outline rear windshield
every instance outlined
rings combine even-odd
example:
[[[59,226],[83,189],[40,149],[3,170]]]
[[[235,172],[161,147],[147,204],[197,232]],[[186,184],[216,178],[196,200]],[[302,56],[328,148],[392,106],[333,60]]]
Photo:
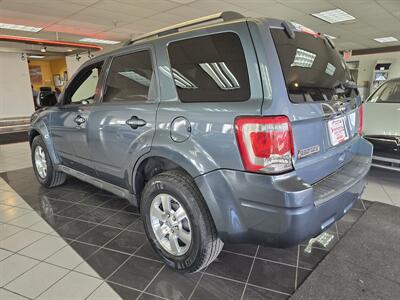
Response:
[[[354,96],[355,90],[349,90],[344,87],[345,82],[351,81],[351,76],[343,60],[340,56],[338,52],[329,45],[328,41],[320,37],[314,37],[313,35],[301,32],[295,32],[295,38],[290,38],[283,29],[271,29],[272,36],[277,50],[286,84],[290,100],[298,103],[307,102],[337,100],[338,98]]]

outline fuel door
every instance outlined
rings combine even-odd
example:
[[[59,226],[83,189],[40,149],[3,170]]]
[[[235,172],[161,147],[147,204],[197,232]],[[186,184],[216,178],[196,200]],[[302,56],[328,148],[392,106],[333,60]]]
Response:
[[[173,141],[178,143],[186,141],[190,136],[191,134],[191,125],[189,121],[185,118],[180,116],[174,119],[171,124],[170,130],[170,134],[171,138]]]

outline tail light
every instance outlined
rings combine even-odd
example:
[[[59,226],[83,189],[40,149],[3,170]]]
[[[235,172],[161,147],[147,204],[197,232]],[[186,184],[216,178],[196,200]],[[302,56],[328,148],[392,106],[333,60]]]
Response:
[[[244,167],[247,171],[258,172],[262,172],[270,174],[274,174],[279,173],[293,169],[292,162],[293,149],[291,125],[289,119],[285,116],[277,116],[273,117],[238,117],[235,121],[236,135],[239,149]]]
[[[363,119],[364,111],[364,107],[362,104],[359,108],[359,122],[358,133],[361,137],[362,134],[363,128]]]

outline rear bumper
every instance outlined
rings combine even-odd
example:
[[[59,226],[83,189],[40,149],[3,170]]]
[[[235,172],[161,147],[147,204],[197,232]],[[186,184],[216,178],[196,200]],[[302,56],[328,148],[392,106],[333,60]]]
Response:
[[[217,170],[196,178],[196,182],[208,205],[220,236],[224,242],[233,243],[257,243],[277,247],[288,247],[317,235],[345,214],[359,197],[365,186],[365,176],[368,172],[371,164],[372,145],[362,138],[354,146],[353,153],[356,153],[351,161],[334,173],[314,185],[310,185],[302,181],[294,172],[278,176],[271,176],[231,170]]]

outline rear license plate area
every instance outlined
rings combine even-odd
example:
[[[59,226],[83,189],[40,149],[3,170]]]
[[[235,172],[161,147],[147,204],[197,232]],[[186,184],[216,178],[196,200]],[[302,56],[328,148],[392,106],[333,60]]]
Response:
[[[332,146],[335,146],[344,142],[348,140],[349,138],[348,131],[347,133],[345,119],[344,117],[340,117],[328,121],[328,128],[330,140]]]

